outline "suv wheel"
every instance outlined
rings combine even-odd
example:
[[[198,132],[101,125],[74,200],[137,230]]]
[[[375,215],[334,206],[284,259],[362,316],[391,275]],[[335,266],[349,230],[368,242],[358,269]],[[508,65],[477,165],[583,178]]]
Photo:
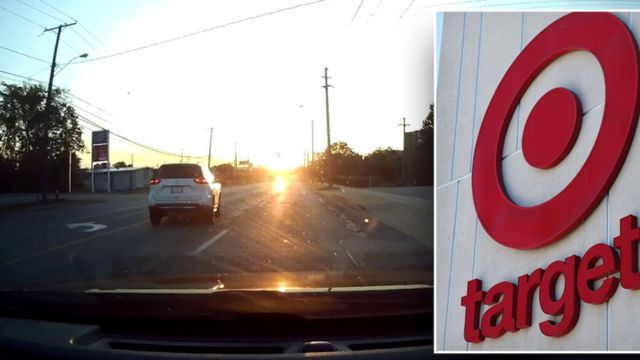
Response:
[[[205,208],[202,213],[202,217],[206,224],[213,224],[215,223],[215,219],[216,217],[212,206]]]
[[[217,208],[215,212],[215,217],[220,217],[221,215],[221,209],[222,201],[221,194],[219,197],[218,204]]]
[[[162,214],[157,210],[151,210],[150,208],[149,212],[151,225],[156,226],[160,224],[162,218]]]

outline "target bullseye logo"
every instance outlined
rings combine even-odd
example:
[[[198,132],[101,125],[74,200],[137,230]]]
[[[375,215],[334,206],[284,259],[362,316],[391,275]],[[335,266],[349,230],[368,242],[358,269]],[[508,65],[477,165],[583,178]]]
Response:
[[[520,53],[501,80],[489,104],[479,131],[473,158],[472,185],[474,202],[480,222],[491,237],[504,246],[519,249],[532,249],[547,245],[560,239],[582,222],[601,201],[615,179],[627,155],[637,124],[639,101],[639,59],[637,46],[633,36],[619,19],[609,13],[571,13],[555,21],[535,37]],[[501,157],[509,122],[520,99],[533,80],[552,62],[562,55],[578,50],[588,51],[596,58],[603,72],[605,84],[605,95],[603,115],[595,143],[582,167],[568,185],[550,200],[538,205],[527,207],[517,205],[506,195],[502,184]],[[559,164],[571,150],[579,134],[581,123],[582,111],[579,99],[567,88],[554,88],[540,98],[527,118],[522,139],[523,156],[529,165],[541,169],[549,169]]]
[[[528,164],[539,169],[549,169],[560,163],[569,152],[576,141],[580,129],[582,113],[579,101],[571,91],[565,88],[556,88],[546,93],[536,104],[528,117],[523,133],[523,140],[522,147],[523,155]]]

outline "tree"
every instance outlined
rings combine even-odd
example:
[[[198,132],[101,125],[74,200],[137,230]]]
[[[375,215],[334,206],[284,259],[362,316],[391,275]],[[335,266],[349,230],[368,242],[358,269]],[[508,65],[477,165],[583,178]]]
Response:
[[[377,178],[386,182],[394,182],[400,178],[402,174],[402,151],[394,150],[390,147],[386,148],[378,148],[365,157],[365,161],[367,170],[367,175]]]
[[[329,148],[331,153],[331,171],[333,176],[355,176],[360,174],[362,167],[362,156],[349,147],[346,142],[337,142],[332,144]],[[326,152],[319,156],[313,164],[312,174],[314,174],[314,177],[319,175],[324,176],[327,172],[327,156]]]
[[[220,181],[225,183],[230,180],[233,179],[233,173],[234,169],[233,165],[229,163],[224,163],[226,164],[221,164],[213,167],[213,172],[216,178]]]
[[[57,159],[61,159],[66,156],[67,161],[64,169],[68,174],[68,162],[69,152],[73,153],[84,150],[84,144],[82,140],[82,131],[78,123],[75,110],[68,100],[64,91],[58,88],[54,89],[50,108],[45,108],[47,93],[45,88],[41,85],[27,84],[19,85],[9,84],[2,82],[0,86],[0,165],[3,171],[0,179],[0,183],[7,183],[7,188],[3,187],[0,191],[33,191],[38,190],[38,181],[49,168],[49,165],[55,165]],[[56,171],[51,178],[54,179],[62,175],[56,173],[63,171],[62,167],[52,166],[51,170]],[[79,166],[74,168],[72,161],[72,171],[77,171],[75,177],[80,178]]]
[[[360,156],[351,148],[350,148],[346,142],[337,142],[331,144],[330,149],[332,155],[340,156],[345,157]]]
[[[129,166],[123,161],[119,161],[115,163],[114,162],[113,167],[117,169],[127,167]]]
[[[416,158],[417,178],[419,184],[433,185],[434,163],[434,130],[435,126],[434,111],[434,105],[430,103],[429,112],[422,123],[422,127],[419,131],[418,138],[418,154]]]

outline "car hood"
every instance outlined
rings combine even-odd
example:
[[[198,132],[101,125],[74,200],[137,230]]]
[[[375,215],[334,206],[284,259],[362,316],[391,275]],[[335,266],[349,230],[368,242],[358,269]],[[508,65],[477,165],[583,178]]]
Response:
[[[89,279],[53,283],[35,288],[26,287],[26,289],[44,291],[130,292],[134,291],[156,293],[165,292],[201,292],[240,290],[247,291],[276,291],[285,292],[308,291],[312,289],[327,289],[369,287],[387,287],[417,285],[433,285],[433,272],[419,271],[311,271],[309,272],[251,272],[203,274],[184,276],[151,276],[141,277],[129,276]],[[4,289],[8,290],[22,290],[20,289]]]
[[[84,321],[139,320],[191,320],[232,319],[238,316],[268,316],[302,318],[308,319],[402,315],[432,313],[433,293],[430,274],[407,272],[364,272],[360,273],[324,272],[320,273],[301,273],[217,274],[213,276],[203,276],[176,278],[131,279],[104,279],[60,285],[54,289],[26,290],[5,290],[0,293],[0,315],[43,319]]]

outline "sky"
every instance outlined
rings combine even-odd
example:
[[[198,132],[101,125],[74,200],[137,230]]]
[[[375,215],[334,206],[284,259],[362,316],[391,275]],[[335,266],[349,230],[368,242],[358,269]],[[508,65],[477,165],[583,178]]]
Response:
[[[77,20],[79,24],[63,29],[57,56],[57,63],[63,65],[80,54],[88,53],[87,59],[77,58],[54,77],[54,85],[70,90],[71,99],[82,118],[85,144],[90,148],[90,131],[99,129],[93,123],[111,131],[111,162],[124,161],[139,166],[151,166],[180,160],[207,163],[210,130],[213,126],[213,164],[234,160],[234,143],[238,158],[274,168],[285,168],[302,165],[305,152],[310,152],[312,119],[314,123],[314,150],[319,153],[327,146],[323,68],[328,67],[331,142],[344,141],[363,156],[378,147],[402,148],[402,117],[406,118],[408,131],[418,130],[433,100],[434,13],[426,0],[391,1],[373,0],[278,0],[266,1],[234,0],[121,0],[99,1],[65,0],[0,0],[0,74],[0,81],[15,82],[24,80],[6,72],[46,82],[55,43],[54,30],[43,34],[43,28]],[[200,33],[129,52],[125,51],[196,32]],[[161,151],[165,154],[133,145],[114,134]],[[84,167],[89,165],[88,151],[82,158]]]

